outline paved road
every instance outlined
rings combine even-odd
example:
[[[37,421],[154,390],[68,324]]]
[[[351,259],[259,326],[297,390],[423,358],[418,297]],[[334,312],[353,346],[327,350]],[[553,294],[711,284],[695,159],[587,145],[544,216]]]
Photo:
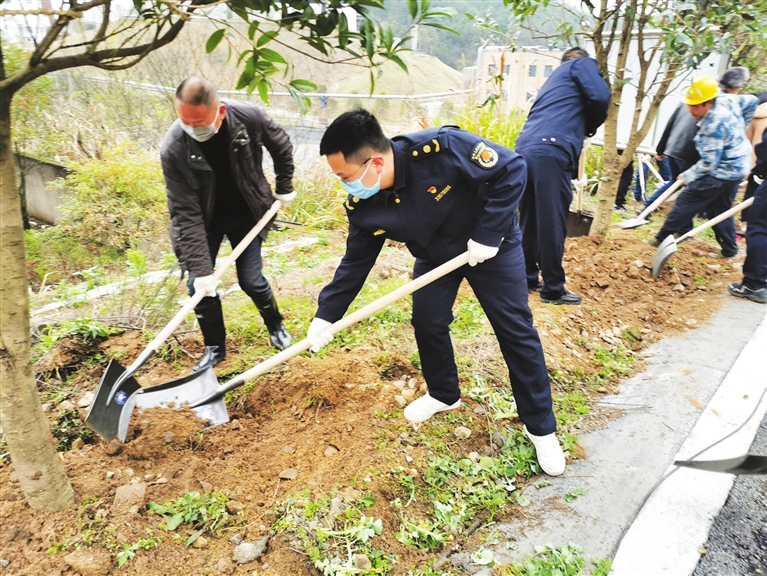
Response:
[[[588,457],[569,465],[564,478],[552,479],[552,486],[539,490],[531,486],[524,492],[533,503],[523,510],[524,517],[497,527],[507,538],[494,552],[498,562],[506,562],[533,552],[534,545],[575,543],[583,547],[586,559],[614,557],[613,576],[688,576],[696,570],[704,546],[708,551],[704,560],[720,564],[700,566],[696,575],[743,576],[760,573],[724,563],[749,535],[749,528],[742,522],[739,533],[728,540],[726,532],[737,532],[727,525],[728,509],[721,515],[722,537],[715,526],[710,544],[705,544],[712,524],[732,489],[735,476],[673,467],[673,461],[687,459],[738,429],[729,439],[703,454],[700,459],[721,459],[746,454],[767,411],[767,397],[762,394],[767,387],[767,307],[723,295],[723,307],[704,325],[681,336],[660,342],[647,349],[651,356],[647,369],[622,384],[619,394],[604,398],[603,405],[623,409],[624,415],[611,421],[604,429],[579,436]],[[757,553],[765,547],[764,477],[739,478],[730,501],[741,506],[734,514],[759,526],[760,544],[744,555],[766,573]],[[578,487],[588,491],[569,504],[562,496]],[[458,554],[457,561],[467,560]]]

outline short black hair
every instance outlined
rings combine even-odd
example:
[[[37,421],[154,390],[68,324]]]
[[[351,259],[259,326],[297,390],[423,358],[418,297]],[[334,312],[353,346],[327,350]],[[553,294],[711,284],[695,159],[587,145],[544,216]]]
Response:
[[[587,51],[580,47],[576,46],[569,49],[565,51],[561,59],[562,64],[567,61],[579,58],[588,58],[589,56]]]
[[[216,107],[220,101],[218,93],[214,85],[207,79],[197,76],[192,76],[182,81],[176,91],[175,98],[182,103],[194,106],[205,105],[210,108]]]
[[[364,109],[359,108],[342,114],[335,119],[326,130],[320,142],[320,155],[327,155],[341,152],[346,160],[352,162],[362,162],[368,158],[367,151],[382,153],[391,151],[391,142],[384,134],[378,121],[371,113]]]

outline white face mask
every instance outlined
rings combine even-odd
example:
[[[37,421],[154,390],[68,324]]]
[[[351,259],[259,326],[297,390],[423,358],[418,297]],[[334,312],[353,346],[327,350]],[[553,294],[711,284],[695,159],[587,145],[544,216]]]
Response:
[[[216,124],[219,114],[218,109],[214,118],[213,123],[207,126],[199,127],[191,127],[180,120],[180,124],[183,130],[192,138],[199,142],[205,142],[213,137],[218,132],[218,128],[216,128]]]

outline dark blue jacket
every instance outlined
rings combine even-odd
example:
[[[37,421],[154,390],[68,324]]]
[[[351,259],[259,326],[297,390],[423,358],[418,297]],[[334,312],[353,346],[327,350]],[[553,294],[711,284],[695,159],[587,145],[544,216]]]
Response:
[[[562,63],[544,84],[537,96],[515,145],[516,150],[539,144],[546,144],[559,146],[569,154],[572,164],[571,169],[576,170],[584,138],[593,135],[604,122],[607,117],[611,95],[610,89],[600,74],[596,60],[589,58],[579,58]]]
[[[469,238],[487,246],[499,246],[503,240],[515,243],[520,241],[517,208],[526,183],[527,168],[523,158],[513,151],[455,127],[448,126],[396,137],[392,140],[395,184],[364,201],[350,195],[345,203],[349,226],[346,252],[331,282],[321,292],[316,316],[333,323],[341,318],[362,287],[386,239],[405,243],[413,256],[441,264],[466,251]]]

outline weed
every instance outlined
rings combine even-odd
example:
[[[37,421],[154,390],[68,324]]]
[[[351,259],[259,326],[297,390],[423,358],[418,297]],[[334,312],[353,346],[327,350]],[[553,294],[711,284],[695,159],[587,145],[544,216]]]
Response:
[[[140,539],[135,543],[130,545],[126,544],[123,544],[123,550],[117,554],[118,568],[123,566],[127,562],[134,558],[137,550],[148,550],[157,546],[161,543],[161,539],[158,537],[156,538]]]
[[[580,496],[587,494],[588,490],[581,488],[576,488],[571,491],[564,494],[564,499],[568,502],[572,502]]]
[[[196,530],[186,541],[187,546],[191,545],[196,539],[206,531],[214,535],[229,522],[230,515],[226,510],[225,504],[230,498],[223,493],[213,493],[200,496],[199,492],[190,492],[173,502],[167,502],[162,505],[152,502],[147,505],[148,509],[168,519],[164,526],[167,531],[175,531],[181,524],[188,523]]]
[[[592,559],[591,562],[595,567],[590,576],[608,576],[611,571],[612,567],[612,559]]]
[[[543,576],[547,575],[570,576],[581,576],[585,561],[582,555],[583,549],[577,545],[569,543],[558,547],[546,546],[536,546],[534,555],[528,557],[521,562],[516,561],[510,565],[496,566],[494,573],[500,576]]]
[[[65,452],[71,450],[72,444],[77,438],[81,438],[85,443],[91,443],[93,439],[93,433],[83,422],[78,411],[66,411],[61,413],[51,427],[51,431],[56,441],[56,450],[59,452]]]

